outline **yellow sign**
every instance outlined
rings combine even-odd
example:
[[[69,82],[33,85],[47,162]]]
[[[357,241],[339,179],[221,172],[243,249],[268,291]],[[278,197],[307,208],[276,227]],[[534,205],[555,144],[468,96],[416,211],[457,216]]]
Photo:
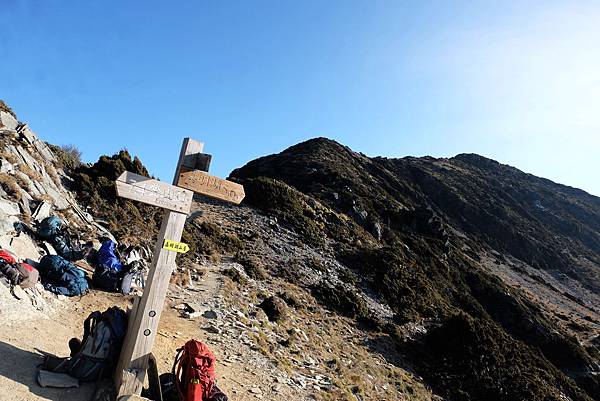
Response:
[[[177,242],[165,239],[163,245],[163,249],[180,253],[185,253],[189,251],[189,245],[185,244],[186,243]]]

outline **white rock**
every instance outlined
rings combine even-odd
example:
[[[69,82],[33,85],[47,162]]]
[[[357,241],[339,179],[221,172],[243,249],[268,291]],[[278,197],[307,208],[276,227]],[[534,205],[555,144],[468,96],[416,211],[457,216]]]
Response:
[[[14,171],[14,166],[6,160],[4,159],[0,159],[0,173],[10,173]]]
[[[2,211],[0,211],[0,236],[6,235],[8,233],[15,231],[14,224],[18,222],[19,220],[16,216],[10,215],[7,214]]]
[[[43,241],[42,244],[43,244],[43,248],[45,248],[47,254],[50,255],[57,255],[57,253],[53,246],[48,242],[47,241]]]
[[[15,131],[18,124],[18,121],[10,114],[6,112],[2,111],[0,111],[0,121],[3,127],[3,128]]]
[[[57,210],[62,210],[67,209],[71,207],[70,203],[66,200],[64,196],[53,188],[51,185],[45,183],[41,183],[46,192],[53,200],[53,202]]]
[[[18,236],[6,235],[0,236],[0,247],[8,250],[14,253],[18,258],[23,259],[27,258],[38,261],[41,257],[36,245],[28,235],[22,233]]]
[[[12,290],[13,295],[19,300],[30,300],[28,295],[27,294],[19,285],[15,285]]]
[[[20,210],[18,204],[14,202],[8,200],[2,199],[0,199],[0,212],[2,212],[10,216],[16,216],[20,214]]]
[[[36,209],[32,216],[33,220],[37,221],[41,221],[46,218],[49,217],[52,205],[50,203],[43,201]]]

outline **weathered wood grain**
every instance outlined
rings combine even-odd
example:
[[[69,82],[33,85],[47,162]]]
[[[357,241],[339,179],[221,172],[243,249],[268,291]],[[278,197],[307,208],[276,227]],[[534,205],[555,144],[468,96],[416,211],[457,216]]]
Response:
[[[165,213],[154,251],[148,278],[144,292],[135,311],[123,344],[117,371],[115,373],[115,380],[118,390],[118,397],[125,395],[140,394],[142,389],[150,355],[157,332],[171,274],[175,265],[176,252],[163,249],[164,239],[180,242],[189,207],[184,214],[169,209]],[[188,154],[201,152],[204,145],[187,137],[184,141],[177,166],[179,172],[182,161]],[[177,172],[173,181],[177,181]]]
[[[238,204],[242,201],[245,195],[244,189],[242,185],[210,175],[202,171],[196,170],[191,171],[186,171],[179,174],[179,179],[176,185],[180,187],[185,188],[197,193],[214,198]]]
[[[116,185],[117,196],[138,201],[181,213],[188,213],[191,207],[193,193],[185,189],[139,175],[126,171],[117,178]]]

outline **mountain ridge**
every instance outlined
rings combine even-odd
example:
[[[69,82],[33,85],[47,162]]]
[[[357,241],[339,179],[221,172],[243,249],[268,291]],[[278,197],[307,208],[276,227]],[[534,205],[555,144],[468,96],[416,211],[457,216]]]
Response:
[[[453,158],[411,157],[395,159],[366,156],[329,139],[317,138],[290,147],[278,154],[259,158],[232,172],[230,178],[245,184],[251,205],[271,213],[278,208],[267,207],[270,182],[278,198],[283,184],[287,185],[344,215],[366,230],[377,245],[371,246],[357,245],[356,239],[340,242],[336,258],[359,274],[367,287],[375,288],[402,318],[394,323],[432,319],[447,327],[457,324],[467,331],[498,324],[501,330],[491,329],[490,333],[508,333],[507,341],[521,341],[534,348],[540,347],[543,356],[565,371],[587,372],[588,380],[578,380],[593,395],[599,388],[592,372],[598,368],[597,349],[588,342],[589,351],[579,346],[566,329],[557,332],[557,323],[524,293],[517,292],[489,258],[535,277],[537,270],[553,283],[550,287],[568,288],[546,307],[551,310],[564,297],[574,299],[597,318],[600,286],[600,216],[599,199],[582,191],[577,191],[474,154],[460,154]],[[334,243],[345,232],[326,230],[326,236]],[[297,217],[287,221],[296,228],[312,223]],[[473,327],[468,319],[454,318],[456,310],[474,317],[476,323]],[[514,366],[503,364],[496,367],[510,376]],[[418,268],[408,273],[403,266],[412,264]],[[254,201],[254,190],[261,193],[260,202]],[[456,382],[450,381],[441,386],[461,386]],[[521,319],[535,322],[530,328]],[[597,336],[597,322],[590,331]],[[334,221],[325,221],[324,226],[335,225]],[[495,282],[493,277],[501,277],[504,281]],[[510,291],[508,298],[501,294]],[[285,221],[286,213],[279,213]],[[419,248],[419,255],[411,251]]]
[[[327,138],[316,138],[252,161],[229,174],[231,179],[244,184],[247,199],[237,208],[196,196],[193,212],[188,218],[182,240],[190,245],[190,253],[180,255],[169,291],[175,304],[202,302],[216,309],[200,326],[211,333],[205,341],[225,353],[238,352],[232,372],[265,368],[286,386],[267,393],[274,399],[285,399],[296,390],[303,400],[411,399],[424,400],[591,400],[600,395],[600,312],[599,308],[600,226],[598,198],[474,154],[460,154],[451,158],[415,157],[397,158],[370,157]],[[0,114],[4,151],[1,166],[7,170],[2,202],[9,206],[11,228],[6,224],[8,242],[29,240],[28,252],[38,252],[34,237],[11,232],[13,222],[25,220],[46,201],[73,227],[81,227],[92,238],[107,232],[83,210],[89,210],[123,243],[150,247],[160,220],[161,210],[117,198],[113,180],[126,169],[148,175],[142,162],[125,151],[102,157],[94,164],[62,163],[66,156],[60,148],[46,145],[4,108]],[[203,298],[194,288],[203,284],[202,269],[211,271],[211,298]],[[94,290],[87,304],[126,303],[127,299],[109,298]],[[193,336],[200,335],[198,324],[188,320],[185,332]],[[167,308],[168,324],[179,326],[178,317]],[[46,152],[47,161],[26,155],[37,150]],[[69,314],[60,317],[78,329],[80,324]],[[28,196],[43,188],[50,196]],[[265,387],[281,382],[260,378]],[[160,348],[156,350],[169,358],[172,350]],[[225,380],[228,386],[246,385]],[[74,196],[85,208],[77,208]]]

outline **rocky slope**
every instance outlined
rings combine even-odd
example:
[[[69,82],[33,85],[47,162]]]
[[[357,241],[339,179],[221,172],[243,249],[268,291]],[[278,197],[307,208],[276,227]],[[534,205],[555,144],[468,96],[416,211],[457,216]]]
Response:
[[[231,173],[231,179],[244,183],[248,198],[238,207],[197,197],[183,236],[192,251],[179,257],[155,349],[162,372],[168,370],[177,346],[190,336],[206,341],[217,354],[220,385],[233,399],[372,400],[583,400],[598,399],[600,310],[600,199],[579,190],[559,185],[476,155],[459,155],[450,159],[416,158],[369,158],[335,142],[320,137],[254,161]],[[122,243],[152,245],[161,216],[160,210],[116,198],[112,182],[124,170],[148,175],[141,161],[125,152],[102,157],[93,165],[78,165],[58,148],[46,145],[0,101],[1,222],[0,245],[33,260],[46,251],[27,228],[44,214],[58,213],[87,240],[111,233]],[[38,294],[26,295],[39,304],[37,313],[26,317],[10,292],[2,291],[0,316],[9,323],[0,331],[0,345],[11,351],[11,364],[19,362],[20,349],[28,349],[26,375],[34,371],[36,349],[55,351],[67,346],[64,338],[79,333],[81,321],[94,308],[127,304],[129,299],[96,291],[80,300],[59,301],[38,289]],[[0,383],[22,392],[16,399],[61,399],[66,393],[36,389],[33,380],[17,378],[0,362]],[[14,327],[34,334],[36,328],[68,333],[59,338],[14,337]],[[68,399],[87,399],[89,394],[70,390]]]
[[[391,159],[366,157],[330,140],[319,138],[296,145],[276,155],[260,158],[231,173],[231,178],[245,184],[248,203],[277,217],[302,235],[303,240],[324,252],[330,252],[337,263],[337,274],[325,278],[317,287],[309,280],[301,279],[326,306],[365,320],[395,338],[403,358],[410,361],[437,393],[452,399],[588,399],[600,394],[598,375],[599,284],[600,272],[600,200],[582,191],[541,179],[477,155],[462,154],[450,159],[418,158]],[[357,302],[342,299],[352,286],[395,312],[393,318],[356,307]],[[424,327],[418,336],[408,330],[414,323]],[[346,284],[336,284],[337,277]]]

